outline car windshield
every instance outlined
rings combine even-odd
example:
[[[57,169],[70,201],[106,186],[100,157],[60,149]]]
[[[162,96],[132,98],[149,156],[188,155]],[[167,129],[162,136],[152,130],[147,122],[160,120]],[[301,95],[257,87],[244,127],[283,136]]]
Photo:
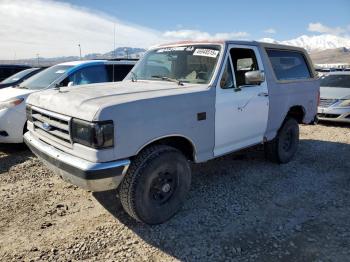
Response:
[[[343,74],[337,74],[335,75],[328,75],[321,77],[321,81],[320,86],[331,87],[346,88],[350,88],[350,73],[349,75]]]
[[[3,84],[9,84],[14,83],[19,80],[26,76],[32,72],[38,69],[36,68],[29,68],[31,69],[26,69],[15,74],[7,78],[0,83]]]
[[[141,80],[172,81],[178,83],[207,84],[211,80],[219,57],[220,50],[220,46],[216,45],[192,45],[190,46],[182,46],[161,48],[150,51],[144,57],[128,75],[125,79],[136,81]]]
[[[34,90],[38,90],[46,88],[60,77],[69,69],[73,67],[74,66],[62,65],[57,65],[46,69],[30,78],[22,83],[19,87],[22,88]]]

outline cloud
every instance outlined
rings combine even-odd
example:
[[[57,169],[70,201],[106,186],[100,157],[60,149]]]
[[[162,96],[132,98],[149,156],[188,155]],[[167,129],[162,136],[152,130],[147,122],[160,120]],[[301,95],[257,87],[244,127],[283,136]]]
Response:
[[[322,24],[318,22],[316,23],[309,23],[308,27],[308,31],[312,32],[323,33],[327,34],[338,35],[342,34],[346,32],[346,30],[340,27],[329,27]]]
[[[199,40],[212,39],[216,40],[223,39],[245,39],[249,37],[249,34],[246,32],[240,32],[220,33],[210,34],[210,33],[197,30],[185,29],[180,29],[182,30],[171,31],[167,31],[163,33],[163,37],[169,39],[173,39],[184,40],[182,39]]]
[[[177,27],[177,31],[169,31],[163,32],[121,21],[108,15],[66,3],[47,0],[0,0],[0,33],[1,37],[0,46],[0,59],[27,58],[33,58],[38,54],[42,57],[69,56],[78,56],[79,52],[78,43],[81,47],[83,56],[90,53],[105,53],[111,51],[114,46],[114,28],[116,25],[116,47],[121,46],[140,47],[147,48],[156,44],[172,41],[187,39],[199,40],[202,39],[239,39],[246,38],[250,35],[246,32],[220,33],[211,34],[197,30],[184,29],[180,23]]]
[[[78,44],[81,44],[83,54],[94,53],[104,53],[113,49],[114,39],[114,25],[116,25],[116,46],[144,47],[148,47],[165,40],[161,39],[161,32],[139,26],[126,23],[100,13],[92,13],[90,10],[74,6],[66,3],[40,0],[0,0],[0,33],[1,37],[0,46],[0,59],[24,58],[34,57],[38,54],[43,57],[78,55]]]
[[[265,30],[264,29],[264,33],[272,34],[276,34],[276,30],[273,28],[269,28]]]

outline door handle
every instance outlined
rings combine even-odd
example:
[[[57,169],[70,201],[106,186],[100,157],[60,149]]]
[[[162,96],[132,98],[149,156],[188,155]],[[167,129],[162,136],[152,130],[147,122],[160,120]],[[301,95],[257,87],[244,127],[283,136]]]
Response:
[[[269,96],[268,93],[264,92],[262,92],[258,94],[258,96],[263,97],[268,97]]]

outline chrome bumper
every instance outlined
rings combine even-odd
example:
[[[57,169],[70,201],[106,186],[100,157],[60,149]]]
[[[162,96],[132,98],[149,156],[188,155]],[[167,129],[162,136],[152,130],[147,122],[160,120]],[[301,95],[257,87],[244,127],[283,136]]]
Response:
[[[94,163],[68,154],[35,138],[29,131],[24,136],[24,141],[35,155],[47,166],[66,181],[77,186],[90,191],[104,191],[114,189],[118,187],[125,175],[130,164],[130,160],[129,159],[103,163]]]

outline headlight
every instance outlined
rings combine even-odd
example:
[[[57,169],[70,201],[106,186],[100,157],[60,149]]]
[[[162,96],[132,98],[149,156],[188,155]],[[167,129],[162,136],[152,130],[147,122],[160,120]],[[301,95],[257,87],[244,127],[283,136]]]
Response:
[[[338,105],[341,107],[350,107],[350,99],[346,100],[344,100]]]
[[[114,128],[113,121],[93,122],[89,122],[77,119],[73,119],[71,127],[72,140],[77,143],[91,147],[96,148],[104,148],[113,147],[114,143]]]
[[[16,106],[22,103],[25,100],[22,98],[12,98],[14,99],[5,100],[7,101],[0,102],[0,110],[5,109],[11,108]]]

